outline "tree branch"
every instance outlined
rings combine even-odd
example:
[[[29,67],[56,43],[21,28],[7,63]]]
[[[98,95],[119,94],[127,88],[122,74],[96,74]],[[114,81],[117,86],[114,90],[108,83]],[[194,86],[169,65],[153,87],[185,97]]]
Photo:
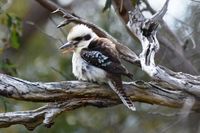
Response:
[[[121,104],[121,102],[117,95],[106,85],[99,85],[92,83],[77,81],[50,82],[48,83],[36,82],[32,82],[9,76],[8,75],[0,74],[0,95],[2,96],[19,100],[38,102],[48,102],[49,104],[38,109],[30,111],[22,111],[16,112],[0,113],[0,128],[10,126],[16,124],[23,124],[27,129],[32,130],[39,125],[43,123],[45,126],[50,127],[52,124],[55,117],[64,111],[73,110],[85,106],[108,107],[116,105]],[[195,101],[192,105],[191,109],[195,111],[200,111],[200,101],[190,94],[183,91],[181,91],[176,88],[170,88],[170,86],[165,84],[152,82],[134,81],[136,82],[126,82],[123,84],[124,88],[129,96],[130,96],[131,100],[141,102],[166,106],[176,108],[181,108],[189,98],[191,99],[195,99]]]
[[[90,104],[97,103],[100,101],[98,100],[92,100],[94,101],[86,100],[70,100],[72,101],[63,102],[59,102],[51,103],[35,110],[27,111],[10,112],[6,113],[1,113],[0,116],[0,128],[4,127],[8,127],[12,125],[18,124],[22,124],[23,125],[29,130],[33,130],[38,126],[43,123],[47,128],[49,128],[53,125],[54,121],[53,123],[54,118],[64,111],[68,111],[73,110],[86,104]],[[101,103],[105,102],[106,101],[101,101]]]
[[[155,62],[155,55],[157,51],[158,53],[159,47],[159,43],[156,36],[157,28],[159,24],[159,20],[163,17],[167,10],[167,7],[169,0],[166,0],[166,2],[162,9],[158,12],[150,19],[146,19],[142,14],[137,4],[135,7],[125,7],[128,5],[124,5],[124,8],[126,8],[126,10],[131,9],[133,10],[129,10],[129,20],[128,20],[126,25],[127,27],[132,33],[134,35],[139,39],[142,46],[142,51],[139,58],[141,65],[142,70],[146,72],[150,77],[158,81],[166,82],[167,83],[178,88],[188,92],[199,97],[200,95],[200,81],[198,77],[199,76],[193,76],[188,74],[182,73],[178,73],[172,72],[172,71],[156,65]],[[125,0],[124,3],[128,1],[130,0]],[[115,4],[118,8],[119,5]]]

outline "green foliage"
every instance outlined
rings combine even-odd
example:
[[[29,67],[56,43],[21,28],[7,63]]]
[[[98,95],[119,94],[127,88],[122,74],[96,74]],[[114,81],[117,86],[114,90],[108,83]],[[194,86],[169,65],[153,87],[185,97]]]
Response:
[[[10,39],[9,37],[10,43],[12,48],[18,49],[20,47],[22,31],[21,19],[19,17],[15,16],[11,16],[10,14],[6,14],[7,18],[7,26],[9,30],[10,34]]]
[[[5,32],[4,30],[4,35],[2,39],[1,37],[1,40],[3,44],[0,49],[0,57],[1,55],[0,62],[0,72],[6,74],[14,76],[18,75],[17,74],[16,65],[7,57],[4,54],[6,50],[10,47],[17,49],[20,47],[21,39],[21,30],[22,32],[21,20],[20,18],[9,14],[5,14],[5,13],[1,15],[0,20],[0,24],[1,24],[6,27],[5,30],[6,28],[8,32]]]
[[[12,63],[9,59],[5,58],[7,59],[1,59],[0,62],[0,72],[3,73],[14,76],[18,75],[17,74],[16,65]]]
[[[7,29],[9,31],[4,33],[6,37],[5,39],[4,37],[2,41],[5,42],[3,43],[7,42],[6,46],[7,45],[10,47],[17,49],[19,48],[21,43],[22,29],[22,20],[18,17],[17,16],[6,13],[3,13],[0,17],[0,24],[1,24],[7,28]]]

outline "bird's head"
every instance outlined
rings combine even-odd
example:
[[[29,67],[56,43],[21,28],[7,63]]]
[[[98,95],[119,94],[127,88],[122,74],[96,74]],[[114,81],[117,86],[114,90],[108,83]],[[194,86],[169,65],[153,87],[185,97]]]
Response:
[[[64,52],[80,51],[81,49],[86,48],[87,48],[90,43],[93,39],[97,38],[97,35],[92,31],[93,30],[89,28],[85,25],[81,24],[74,26],[70,31],[67,37],[68,42],[61,46],[60,49]]]

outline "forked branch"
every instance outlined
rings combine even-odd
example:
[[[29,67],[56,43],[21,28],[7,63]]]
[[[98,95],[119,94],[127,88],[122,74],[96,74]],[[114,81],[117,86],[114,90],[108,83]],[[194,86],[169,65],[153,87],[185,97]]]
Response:
[[[142,70],[146,72],[149,76],[155,80],[168,83],[169,84],[176,87],[177,88],[182,89],[194,95],[196,95],[196,97],[200,97],[200,83],[199,76],[193,76],[188,74],[182,73],[177,73],[170,71],[165,71],[168,70],[155,64],[155,55],[156,53],[159,49],[159,43],[156,36],[157,29],[159,22],[167,11],[167,7],[169,0],[166,0],[166,2],[162,9],[154,15],[151,19],[147,19],[142,15],[141,14],[140,10],[137,5],[135,7],[133,11],[130,11],[129,16],[129,20],[127,24],[128,27],[133,33],[140,41],[142,46],[142,51],[140,55],[140,61]]]

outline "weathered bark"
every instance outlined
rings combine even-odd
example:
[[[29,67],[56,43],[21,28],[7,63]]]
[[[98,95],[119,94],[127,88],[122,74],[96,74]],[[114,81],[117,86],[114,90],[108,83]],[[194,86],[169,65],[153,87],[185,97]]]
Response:
[[[160,49],[162,50],[158,52],[159,56],[163,57],[162,54],[165,50],[166,55],[166,57],[165,55],[167,61],[163,61],[168,63],[168,65],[176,71],[181,71],[186,72],[192,74],[198,74],[198,72],[195,67],[191,64],[191,61],[186,58],[184,54],[182,46],[183,46],[182,42],[171,30],[163,19],[161,18],[159,21],[162,27],[162,32],[159,31],[158,35],[157,33],[157,38],[161,45],[162,45],[163,49]],[[137,39],[133,32],[130,31],[130,29],[126,24],[128,23],[129,19],[128,12],[134,10],[134,6],[131,2],[130,0],[121,0],[113,0],[113,5],[115,9],[115,10],[118,14],[130,35],[132,37],[135,39]],[[148,9],[152,14],[153,14],[157,13],[152,9],[147,1],[147,0],[142,1],[144,2]],[[172,57],[177,58],[175,59],[179,61],[179,63],[177,66],[176,62],[172,61],[171,58]]]
[[[29,111],[10,112],[6,113],[0,113],[0,127],[8,127],[15,124],[22,124],[28,128],[26,129],[32,130],[39,125],[43,123],[49,128],[52,124],[54,118],[62,112],[76,109],[85,106],[108,107],[116,105],[121,104],[121,102],[117,95],[106,85],[99,85],[92,83],[77,81],[50,82],[48,83],[36,82],[32,82],[9,76],[8,75],[0,74],[0,95],[2,96],[19,100],[37,102],[47,102],[47,105],[35,110]],[[144,102],[145,103],[161,105],[176,108],[182,108],[182,107],[188,99],[194,100],[191,109],[195,111],[200,111],[200,101],[190,94],[175,88],[170,88],[170,86],[165,84],[152,82],[134,81],[136,82],[124,82],[123,86],[127,93],[130,97],[132,101]]]
[[[142,51],[139,58],[141,65],[142,70],[146,72],[150,77],[156,80],[167,83],[189,92],[198,97],[200,96],[200,83],[199,76],[193,76],[188,74],[182,73],[176,73],[161,66],[156,65],[155,62],[155,55],[158,51],[160,46],[156,36],[157,30],[158,25],[162,18],[165,14],[166,13],[169,0],[165,0],[167,1],[161,10],[155,14],[153,16],[151,19],[146,19],[142,14],[138,6],[133,7],[129,4],[131,0],[126,0],[122,3],[129,3],[123,5],[124,10],[128,11],[129,9],[129,18],[127,21],[127,17],[122,14],[121,15],[125,22],[127,22],[126,25],[127,29],[136,37],[137,37],[140,42],[142,46]],[[119,12],[119,6],[119,1],[114,0],[115,4],[114,4]]]

